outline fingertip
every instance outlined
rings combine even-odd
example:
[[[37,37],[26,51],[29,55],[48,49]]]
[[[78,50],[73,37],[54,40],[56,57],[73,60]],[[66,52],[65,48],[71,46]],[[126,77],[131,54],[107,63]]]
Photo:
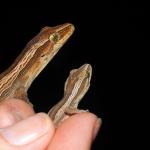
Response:
[[[82,150],[90,149],[92,141],[96,136],[99,130],[101,123],[101,119],[100,119],[95,115],[91,113],[87,112],[83,112],[85,113],[82,113],[74,115],[67,119],[57,128],[56,133],[53,140],[51,145],[49,149],[54,148],[54,147],[59,149],[63,144],[63,148],[66,149],[73,149],[71,150],[81,149],[82,146]],[[59,140],[59,144],[58,142]]]
[[[85,113],[81,113],[74,116],[72,116],[72,118],[73,120],[75,116],[75,119],[79,119],[77,121],[81,128],[83,127],[83,132],[84,132],[88,133],[83,135],[87,136],[85,135],[90,136],[87,138],[92,139],[92,141],[95,139],[100,129],[102,123],[102,119],[97,117],[95,114],[88,112],[83,112]]]
[[[93,141],[95,139],[100,129],[102,122],[101,118],[97,118],[97,120],[96,120],[94,125],[93,128]]]

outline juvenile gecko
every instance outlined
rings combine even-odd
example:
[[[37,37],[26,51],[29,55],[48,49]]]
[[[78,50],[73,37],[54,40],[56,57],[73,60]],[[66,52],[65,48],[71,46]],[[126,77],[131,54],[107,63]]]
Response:
[[[29,103],[30,103],[27,96],[27,92],[30,86],[34,80],[64,44],[69,38],[72,34],[74,30],[74,25],[67,23],[65,24],[54,27],[47,27],[43,28],[37,36],[36,36],[29,42],[21,53],[14,62],[7,70],[0,74],[0,101],[6,100],[9,98],[16,98],[21,99]],[[77,107],[79,102],[86,92],[89,87],[91,76],[91,67],[88,63],[77,69],[72,71],[66,82],[65,87],[64,98],[56,105],[49,111],[49,115],[53,120],[56,126],[63,120],[68,116],[80,111],[78,111]]]
[[[64,120],[70,116],[77,113],[84,112],[87,110],[81,110],[77,109],[78,105],[80,101],[87,91],[89,89],[92,72],[92,68],[90,64],[84,64],[84,65],[77,69],[73,69],[70,73],[70,74],[65,83],[64,92],[64,96],[61,101],[59,101],[56,105],[52,107],[48,113],[49,115],[52,119],[55,125],[57,126]]]

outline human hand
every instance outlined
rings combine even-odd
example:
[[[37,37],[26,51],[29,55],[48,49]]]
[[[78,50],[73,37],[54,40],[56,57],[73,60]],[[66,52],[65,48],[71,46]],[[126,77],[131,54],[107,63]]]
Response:
[[[67,119],[56,129],[55,128],[52,121],[47,114],[43,113],[39,113],[35,114],[34,110],[28,104],[21,100],[15,99],[10,99],[0,103],[0,149],[5,150],[35,150],[33,149],[40,150],[78,150],[89,150],[92,142],[94,139],[98,131],[102,121],[98,119],[94,114],[86,112],[87,113],[82,113],[74,115]]]

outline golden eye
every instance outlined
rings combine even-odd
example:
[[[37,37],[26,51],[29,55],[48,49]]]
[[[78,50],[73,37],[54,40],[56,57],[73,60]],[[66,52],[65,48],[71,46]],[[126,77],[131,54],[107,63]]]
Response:
[[[56,43],[59,39],[60,37],[58,33],[54,33],[52,34],[51,34],[49,38],[50,40],[51,41]]]

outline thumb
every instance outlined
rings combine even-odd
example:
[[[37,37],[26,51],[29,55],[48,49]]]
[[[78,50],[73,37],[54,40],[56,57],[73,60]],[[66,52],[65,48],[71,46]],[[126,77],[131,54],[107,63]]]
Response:
[[[39,114],[35,114],[35,115],[28,118],[20,121],[15,124],[12,125],[5,128],[0,129],[0,142],[3,141],[6,145],[19,146],[24,146],[29,148],[29,144],[32,148],[32,149],[36,147],[38,142],[37,143],[38,139],[41,145],[41,143],[40,139],[44,138],[44,140],[47,139],[45,142],[45,147],[51,139],[53,135],[54,131],[53,123],[52,122],[48,116],[47,114],[43,113],[37,113]],[[38,146],[36,149],[40,149]],[[36,145],[33,144],[36,143]],[[44,146],[43,144],[42,147]],[[1,142],[0,144],[1,146]],[[47,137],[49,138],[46,138]]]

